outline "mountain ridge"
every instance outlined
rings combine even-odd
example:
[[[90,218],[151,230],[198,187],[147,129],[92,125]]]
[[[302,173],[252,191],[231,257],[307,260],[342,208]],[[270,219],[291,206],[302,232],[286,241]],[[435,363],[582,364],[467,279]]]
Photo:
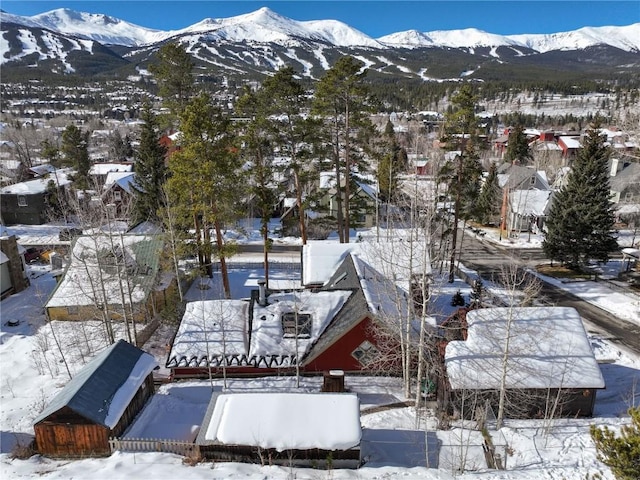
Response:
[[[636,84],[640,74],[640,23],[619,27],[585,27],[575,31],[544,35],[519,35],[503,36],[476,29],[400,32],[375,39],[337,20],[296,21],[264,7],[249,13],[229,18],[206,18],[183,29],[166,31],[148,29],[110,16],[58,9],[27,18],[1,12],[0,63],[6,78],[28,78],[36,72],[40,75],[64,74],[116,76],[120,77],[144,74],[159,48],[168,41],[181,43],[197,64],[198,74],[218,79],[227,78],[257,79],[271,74],[284,65],[290,65],[302,76],[317,81],[340,56],[351,55],[362,61],[375,81],[385,82],[411,79],[419,81],[458,81],[462,79],[485,81],[546,81],[552,78],[565,82],[589,80]]]
[[[525,47],[540,53],[552,50],[582,49],[599,44],[611,45],[622,50],[640,52],[640,23],[623,26],[585,27],[576,30],[546,34],[531,34],[499,35],[474,28],[447,30],[421,31],[416,29],[398,32],[374,38],[342,22],[332,19],[299,21],[281,15],[266,7],[251,12],[231,17],[217,18],[207,18],[181,29],[167,31],[148,28],[107,15],[82,12],[69,9],[56,9],[29,17],[2,12],[2,23],[7,21],[31,27],[46,28],[60,33],[71,34],[108,44],[137,47],[168,40],[173,37],[191,33],[214,33],[225,40],[274,42],[286,40],[287,35],[315,40],[324,40],[336,46],[381,48],[398,47],[412,48],[427,47],[473,48],[481,46],[494,47],[502,46]],[[263,37],[266,29],[279,33],[280,37]],[[252,31],[248,26],[260,27],[260,31]]]

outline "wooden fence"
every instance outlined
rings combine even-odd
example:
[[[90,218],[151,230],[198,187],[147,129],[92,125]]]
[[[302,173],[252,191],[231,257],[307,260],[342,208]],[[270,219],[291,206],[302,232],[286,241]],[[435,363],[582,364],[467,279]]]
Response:
[[[186,442],[174,440],[162,439],[117,438],[110,438],[109,443],[111,454],[116,451],[137,452],[154,452],[171,453],[180,455],[191,458],[200,458],[200,450],[199,446],[191,442]]]

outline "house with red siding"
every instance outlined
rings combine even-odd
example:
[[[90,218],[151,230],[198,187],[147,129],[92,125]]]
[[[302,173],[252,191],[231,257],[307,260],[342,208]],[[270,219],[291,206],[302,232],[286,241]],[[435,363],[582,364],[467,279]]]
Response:
[[[191,378],[212,376],[266,375],[299,373],[316,374],[332,370],[340,370],[347,373],[375,371],[383,360],[386,372],[399,367],[390,353],[398,350],[389,336],[380,334],[390,320],[407,322],[408,300],[417,297],[389,280],[391,276],[367,263],[364,244],[318,244],[303,253],[302,287],[298,290],[279,291],[267,289],[263,283],[248,299],[210,300],[188,303],[180,325],[172,342],[166,365],[172,372],[173,378]],[[417,284],[416,278],[406,286]]]

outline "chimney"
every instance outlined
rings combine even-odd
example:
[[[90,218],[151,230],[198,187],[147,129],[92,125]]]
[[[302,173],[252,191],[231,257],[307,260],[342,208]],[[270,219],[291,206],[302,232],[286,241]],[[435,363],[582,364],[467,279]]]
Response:
[[[266,280],[259,280],[258,283],[259,288],[258,305],[265,307],[267,304],[266,283]]]

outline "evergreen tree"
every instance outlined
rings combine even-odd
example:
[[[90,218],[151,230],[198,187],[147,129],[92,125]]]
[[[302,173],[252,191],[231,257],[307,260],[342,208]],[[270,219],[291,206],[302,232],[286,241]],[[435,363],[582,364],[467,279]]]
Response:
[[[83,132],[77,126],[70,124],[65,129],[62,134],[62,139],[61,150],[63,157],[63,163],[73,168],[76,172],[73,176],[73,183],[76,188],[83,190],[89,188],[89,178],[90,162],[88,150],[89,131]]]
[[[60,166],[60,150],[57,145],[53,143],[50,139],[46,139],[41,142],[41,154],[44,158],[48,160],[51,165],[57,168],[61,167]]]
[[[135,167],[136,181],[133,223],[137,224],[143,221],[160,222],[160,211],[164,206],[162,189],[167,177],[167,170],[165,163],[166,149],[159,141],[160,136],[156,118],[147,102],[143,107],[141,118],[144,123],[141,129],[139,147],[135,155]]]
[[[640,407],[635,407],[628,410],[631,417],[631,425],[626,425],[621,427],[621,431],[619,436],[617,435],[606,426],[601,428],[593,425],[590,428],[591,436],[596,446],[600,461],[609,466],[618,480],[637,480],[640,476]]]
[[[619,248],[613,233],[613,226],[615,221],[613,205],[610,199],[609,172],[608,161],[610,152],[605,144],[605,137],[599,133],[599,124],[597,121],[587,132],[583,145],[574,161],[565,186],[555,195],[546,225],[547,230],[543,244],[543,250],[548,258],[565,263],[574,269],[584,267],[591,258],[601,262],[607,262],[610,254]]]
[[[336,178],[337,198],[336,196],[338,229],[340,243],[349,243],[350,219],[351,178],[358,159],[358,147],[362,148],[362,143],[358,144],[353,132],[363,128],[370,128],[369,117],[363,114],[369,110],[368,104],[370,100],[368,90],[364,83],[365,72],[363,62],[350,56],[343,56],[335,64],[319,81],[316,88],[312,111],[324,118],[327,143],[331,146],[332,157]],[[362,173],[365,168],[362,164],[358,167]]]
[[[263,264],[266,288],[269,284],[269,269],[268,254],[271,242],[268,236],[268,227],[277,199],[276,183],[274,164],[274,153],[270,122],[266,107],[267,99],[263,94],[263,89],[256,92],[247,89],[236,105],[237,111],[252,118],[248,124],[241,125],[240,132],[240,139],[243,145],[241,153],[246,172],[249,176],[249,192],[260,220],[264,259]]]
[[[477,213],[479,222],[485,225],[492,223],[500,215],[501,201],[501,193],[498,180],[497,167],[495,163],[492,163],[489,169],[488,175],[482,187],[477,202]]]
[[[519,123],[510,133],[508,138],[507,149],[505,155],[505,160],[512,163],[527,164],[533,160],[533,155],[531,150],[525,133],[524,132],[524,127]]]
[[[159,95],[163,98],[165,106],[170,110],[172,115],[179,116],[194,93],[195,88],[192,72],[195,64],[183,45],[176,43],[167,43],[160,48],[157,54],[158,63],[150,65],[149,69],[153,74],[159,86]]]
[[[219,108],[213,107],[209,95],[202,94],[190,101],[181,116],[181,132],[180,149],[171,155],[169,163],[170,176],[167,182],[170,203],[180,224],[179,228],[191,232],[192,240],[203,274],[212,277],[213,273],[212,259],[215,253],[219,260],[225,297],[229,299],[231,294],[226,263],[226,258],[234,253],[223,238],[223,224],[236,220],[237,207],[244,193],[243,183],[239,176],[240,165],[238,151],[229,119],[223,115]],[[215,249],[211,237],[211,231],[215,233]]]
[[[479,185],[482,169],[479,159],[479,129],[478,120],[475,112],[477,98],[469,84],[464,84],[457,93],[452,96],[450,108],[445,116],[441,139],[445,144],[445,148],[450,151],[458,151],[455,161],[455,165],[448,164],[443,167],[439,173],[439,178],[447,180],[449,193],[453,198],[454,208],[449,275],[449,283],[453,282],[457,244],[458,220],[463,219],[467,220],[474,217],[477,198],[479,193]]]
[[[408,157],[405,149],[400,146],[396,137],[392,122],[388,120],[383,137],[384,149],[385,151],[378,164],[377,173],[378,186],[381,200],[387,202],[391,202],[397,191],[398,179],[399,174],[406,171],[408,164]]]
[[[285,178],[291,178],[291,184],[287,186],[289,192],[295,196],[298,213],[299,229],[303,245],[307,243],[307,231],[305,211],[310,199],[310,185],[317,175],[318,134],[320,123],[316,118],[307,115],[309,105],[308,96],[302,84],[295,77],[296,73],[292,67],[287,66],[277,71],[274,76],[270,77],[265,80],[261,94],[263,103],[266,107],[266,113],[269,117],[270,135],[273,140],[275,148],[288,158],[288,163],[282,167]]]

